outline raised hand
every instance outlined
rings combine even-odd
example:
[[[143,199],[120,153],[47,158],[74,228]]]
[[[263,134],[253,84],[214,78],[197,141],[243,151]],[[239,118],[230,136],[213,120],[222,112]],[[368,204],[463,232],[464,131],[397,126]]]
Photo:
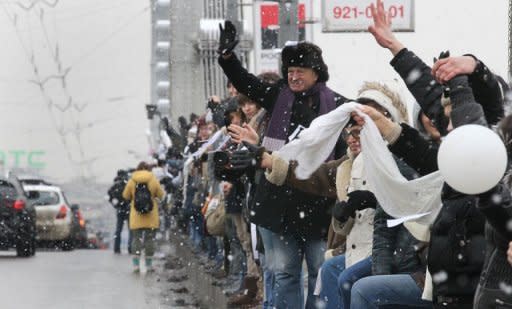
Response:
[[[442,84],[446,83],[454,77],[458,75],[467,75],[473,73],[477,65],[476,61],[473,57],[469,56],[460,56],[456,57],[450,57],[437,60],[434,64],[432,68],[432,74],[436,80],[438,82]]]
[[[237,32],[235,27],[231,21],[226,20],[223,28],[221,23],[219,23],[220,35],[219,42],[219,46],[217,52],[225,57],[231,53],[238,43],[237,36]]]
[[[259,136],[255,130],[249,125],[245,124],[243,126],[239,126],[234,124],[231,124],[228,128],[228,134],[230,135],[232,139],[235,143],[239,144],[245,141],[251,144],[255,145],[259,143]]]
[[[393,33],[391,29],[391,19],[389,15],[385,10],[382,0],[377,0],[377,5],[371,3],[371,9],[373,21],[373,24],[368,27],[368,31],[372,34],[379,45],[390,50],[394,56],[395,55],[404,48],[403,44],[397,40]]]

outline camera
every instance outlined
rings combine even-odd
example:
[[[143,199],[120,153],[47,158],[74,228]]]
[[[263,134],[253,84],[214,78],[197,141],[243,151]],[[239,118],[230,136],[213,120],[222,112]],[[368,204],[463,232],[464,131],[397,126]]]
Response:
[[[213,153],[213,160],[216,166],[224,166],[230,163],[230,153],[225,151],[217,151]]]

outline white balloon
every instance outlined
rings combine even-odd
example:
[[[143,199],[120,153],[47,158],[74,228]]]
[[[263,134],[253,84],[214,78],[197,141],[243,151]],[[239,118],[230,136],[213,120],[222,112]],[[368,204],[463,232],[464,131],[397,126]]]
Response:
[[[460,192],[468,194],[478,194],[487,191],[496,185],[502,178],[506,169],[507,163],[507,155],[505,147],[499,136],[491,130],[483,126],[470,124],[459,127],[448,134],[441,144],[438,154],[438,163],[439,169],[445,180],[451,187]]]

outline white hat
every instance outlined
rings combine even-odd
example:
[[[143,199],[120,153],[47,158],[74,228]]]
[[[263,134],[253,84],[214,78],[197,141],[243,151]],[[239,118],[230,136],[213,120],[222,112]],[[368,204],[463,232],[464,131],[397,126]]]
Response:
[[[399,91],[400,86],[396,80],[385,82],[374,81],[370,82],[365,82],[359,91],[358,99],[368,99],[373,101],[387,110],[390,114],[393,121],[400,122],[408,122],[408,117],[407,108],[403,101]]]

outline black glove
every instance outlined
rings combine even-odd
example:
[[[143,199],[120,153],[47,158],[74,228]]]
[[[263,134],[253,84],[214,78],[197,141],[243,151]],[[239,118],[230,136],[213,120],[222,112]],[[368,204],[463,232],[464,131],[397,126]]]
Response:
[[[239,41],[236,40],[237,34],[236,28],[230,20],[226,20],[223,28],[221,23],[219,23],[220,35],[219,42],[219,46],[217,52],[222,55],[226,55],[231,53],[234,48],[235,48]]]
[[[347,203],[351,205],[351,207],[357,210],[361,210],[369,208],[371,208],[375,209],[377,204],[377,201],[374,194],[372,192],[364,190],[355,190],[357,191],[353,191],[348,194],[348,199]]]
[[[261,164],[262,156],[266,148],[243,142],[243,145],[248,149],[242,150],[234,151],[231,156],[230,161],[231,165],[231,169],[238,170],[244,170],[250,167],[260,168]]]
[[[341,222],[346,222],[349,218],[350,217],[354,217],[356,208],[354,208],[345,201],[337,201],[333,207],[331,211],[331,215],[337,220]]]

